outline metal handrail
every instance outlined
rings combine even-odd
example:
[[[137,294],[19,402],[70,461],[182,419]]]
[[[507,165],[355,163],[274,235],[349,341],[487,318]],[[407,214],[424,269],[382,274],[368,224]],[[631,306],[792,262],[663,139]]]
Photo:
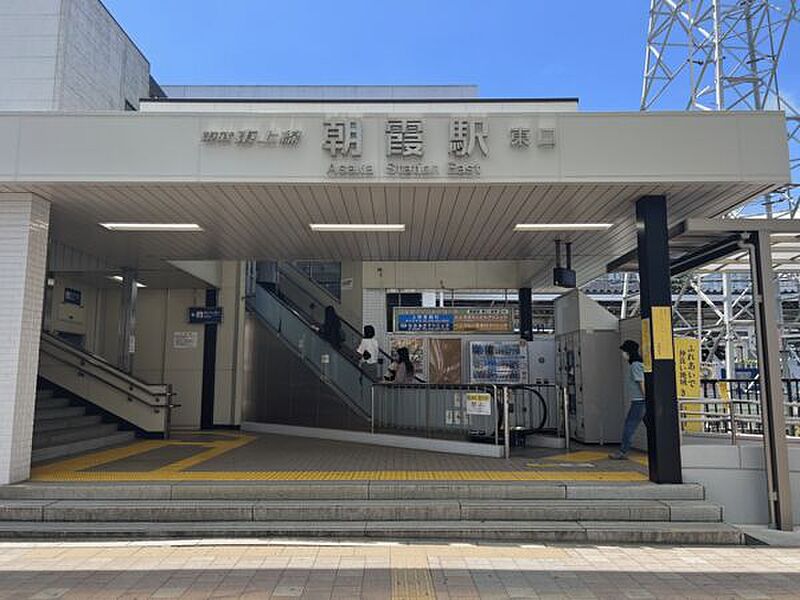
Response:
[[[265,288],[261,288],[267,293],[273,296],[284,308],[290,312],[297,318],[307,327],[317,335],[321,336],[318,324],[310,319],[306,314],[304,314],[296,304],[281,294],[272,291]],[[366,377],[371,378],[370,373],[363,367],[363,363],[355,356],[332,347],[335,350],[354,366]],[[245,300],[251,298],[251,296],[245,296]],[[386,356],[384,352],[380,351]]]
[[[154,384],[143,382],[120,370],[101,358],[73,346],[46,332],[42,332],[41,338],[40,351],[45,354],[62,363],[66,362],[64,357],[56,353],[49,345],[70,356],[78,363],[71,363],[78,371],[78,375],[82,377],[88,375],[97,381],[125,395],[129,400],[137,402],[153,410],[155,415],[164,410],[164,438],[169,439],[172,417],[172,410],[181,406],[171,400],[178,395],[174,392],[172,384]],[[87,368],[87,366],[100,371],[99,373]],[[121,384],[114,380],[122,380]]]
[[[320,291],[336,302],[337,304],[341,304],[341,298],[338,298],[326,288],[310,277],[292,262],[290,261],[279,261],[278,266],[279,272],[282,266],[287,266],[290,271],[294,274],[303,277],[304,281],[306,281],[317,288]],[[313,298],[309,292],[303,290],[307,295]]]
[[[721,433],[720,435],[730,435],[732,445],[736,445],[738,436],[762,436],[762,433],[742,432],[738,430],[737,424],[762,424],[763,420],[761,414],[742,414],[735,409],[736,405],[761,406],[759,401],[743,399],[701,398],[678,397],[679,418],[681,425],[680,429],[681,437],[687,433],[691,434],[714,435],[718,432],[703,431],[697,432],[685,432],[685,425],[694,423],[705,424],[728,424],[730,431]],[[800,426],[800,416],[785,415],[785,422],[787,426]],[[784,407],[800,407],[800,402],[791,401],[784,401]],[[727,406],[727,410],[709,410],[705,407],[713,406],[717,407],[721,405]],[[698,410],[689,409],[687,405],[699,405],[705,408]],[[787,437],[799,437],[795,436],[787,434]]]
[[[56,346],[60,349],[73,355],[84,363],[88,363],[105,371],[135,387],[139,388],[152,395],[164,395],[164,392],[158,391],[154,391],[148,388],[154,387],[167,386],[163,383],[155,384],[148,383],[136,378],[115,366],[101,357],[76,347],[47,332],[42,332],[41,336],[43,340]]]
[[[351,331],[358,338],[362,337],[362,332],[340,315],[337,315],[343,326]],[[289,264],[296,274],[300,275],[315,285],[333,298],[328,291],[314,281],[309,279],[296,267],[290,263],[280,263],[283,264]],[[318,299],[300,285],[295,282],[290,278],[286,279],[292,282],[294,286],[302,292],[307,298],[319,303]],[[299,309],[296,304],[279,292],[278,294],[285,303],[294,305]],[[391,355],[379,347],[380,354],[391,362]],[[342,304],[338,299],[337,303]],[[281,289],[279,284],[278,289]]]
[[[169,391],[170,384],[151,384],[143,382],[116,368],[96,356],[82,351],[60,340],[49,334],[42,333],[43,340],[74,356],[81,363],[77,366],[81,373],[89,374],[107,385],[129,395],[136,389],[156,398],[168,398],[177,394]],[[122,379],[130,387],[126,388],[114,382],[100,377],[94,373],[90,373],[83,367],[87,364],[96,367],[118,379]],[[163,408],[167,406],[157,401],[151,402],[134,395],[134,399],[148,406],[155,408]],[[40,350],[56,359],[60,357],[42,345]]]

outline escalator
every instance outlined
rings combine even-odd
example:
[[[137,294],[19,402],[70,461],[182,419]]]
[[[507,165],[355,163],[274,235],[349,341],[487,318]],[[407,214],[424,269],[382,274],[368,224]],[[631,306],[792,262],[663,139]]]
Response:
[[[373,378],[359,367],[358,356],[344,347],[337,350],[319,334],[317,324],[273,290],[269,290],[261,285],[253,285],[248,291],[247,300],[248,318],[245,324],[245,340],[247,358],[246,375],[250,384],[243,411],[244,421],[325,428],[367,430],[370,426]]]

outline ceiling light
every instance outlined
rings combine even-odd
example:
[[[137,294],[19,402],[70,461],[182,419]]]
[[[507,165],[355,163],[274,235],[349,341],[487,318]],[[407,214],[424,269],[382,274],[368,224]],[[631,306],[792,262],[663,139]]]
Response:
[[[344,223],[340,224],[310,224],[310,230],[319,232],[404,232],[406,228],[405,224],[361,224]]]
[[[122,276],[118,275],[112,275],[114,276],[109,276],[109,280],[110,279],[117,282],[122,283],[124,282],[124,278]],[[147,286],[137,281],[138,282],[135,282],[137,288],[146,288]]]
[[[522,232],[535,231],[586,231],[605,230],[613,227],[614,223],[520,223],[515,225],[514,230]]]
[[[186,231],[195,232],[204,231],[197,223],[100,223],[99,225],[109,230],[114,231],[149,232],[181,232]]]
[[[788,233],[789,232],[784,232],[782,233],[771,233],[770,235],[773,237],[796,237],[800,236],[800,232]]]

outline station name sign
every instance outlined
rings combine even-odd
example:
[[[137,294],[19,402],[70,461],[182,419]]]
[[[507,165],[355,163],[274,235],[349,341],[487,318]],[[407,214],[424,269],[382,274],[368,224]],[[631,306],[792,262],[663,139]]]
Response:
[[[325,174],[328,178],[367,179],[379,176],[402,179],[455,178],[481,178],[483,162],[489,157],[492,144],[502,143],[516,151],[525,152],[534,147],[547,150],[556,146],[555,127],[534,128],[522,123],[491,132],[487,118],[466,117],[450,117],[446,142],[440,138],[434,150],[439,160],[429,158],[425,121],[421,118],[388,118],[382,122],[383,153],[386,158],[379,166],[365,157],[366,138],[361,118],[325,118],[320,123],[321,140],[318,147],[328,160]],[[295,149],[303,146],[309,136],[300,128],[271,128],[211,129],[201,132],[201,142],[206,145],[223,147]]]

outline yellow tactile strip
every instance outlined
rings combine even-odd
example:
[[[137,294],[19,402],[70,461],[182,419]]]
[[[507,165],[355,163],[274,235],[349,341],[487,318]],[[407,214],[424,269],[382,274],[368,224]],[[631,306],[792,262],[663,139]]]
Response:
[[[202,435],[197,435],[197,441],[175,440],[154,440],[140,441],[127,446],[90,453],[85,455],[32,468],[31,480],[46,482],[134,482],[157,481],[380,481],[586,481],[629,482],[646,481],[648,477],[637,471],[594,471],[534,470],[324,470],[212,471],[190,471],[189,469],[252,442],[256,436],[235,433],[224,434],[214,433],[214,439],[203,439]],[[95,467],[164,447],[175,445],[188,445],[208,448],[190,457],[179,460],[157,469],[146,471],[92,471]],[[578,452],[549,458],[553,460],[565,460],[586,461],[590,453],[594,459],[598,452]]]

